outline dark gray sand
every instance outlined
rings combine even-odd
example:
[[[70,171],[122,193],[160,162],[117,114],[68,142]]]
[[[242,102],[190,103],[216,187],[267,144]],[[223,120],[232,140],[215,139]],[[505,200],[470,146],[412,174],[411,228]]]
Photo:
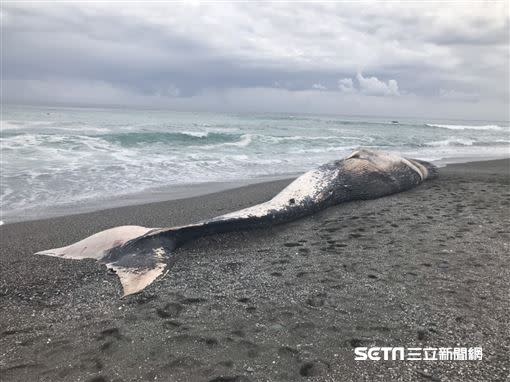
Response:
[[[440,177],[411,191],[372,201],[354,202],[332,208],[308,218],[271,229],[214,236],[183,247],[176,252],[177,260],[168,274],[141,293],[121,300],[119,280],[93,261],[76,261],[30,255],[35,251],[71,243],[103,229],[124,224],[159,226],[182,224],[221,214],[267,200],[290,181],[265,183],[196,198],[2,226],[0,261],[0,380],[5,381],[120,381],[143,380],[186,381],[382,381],[397,380],[450,381],[504,381],[510,374],[510,269],[509,265],[510,221],[509,159],[449,166],[440,170]],[[483,347],[483,361],[354,361],[354,346],[457,347]]]

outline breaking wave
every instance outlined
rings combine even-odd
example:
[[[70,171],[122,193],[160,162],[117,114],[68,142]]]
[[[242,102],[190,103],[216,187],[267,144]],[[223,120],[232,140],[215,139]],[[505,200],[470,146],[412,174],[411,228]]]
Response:
[[[426,126],[446,129],[453,130],[489,130],[500,131],[504,129],[504,127],[497,125],[460,125],[438,124],[433,124],[427,123]]]
[[[2,162],[0,198],[4,223],[23,218],[27,209],[40,210],[64,204],[78,208],[89,201],[109,200],[140,192],[150,194],[153,189],[200,183],[231,181],[302,172],[323,163],[340,158],[359,147],[387,150],[426,160],[500,156],[510,156],[510,132],[504,124],[493,122],[480,123],[476,126],[463,123],[412,121],[370,118],[357,120],[330,116],[254,115],[226,114],[103,110],[99,113],[88,109],[52,109],[36,108],[28,109],[5,106],[0,139],[2,152]]]

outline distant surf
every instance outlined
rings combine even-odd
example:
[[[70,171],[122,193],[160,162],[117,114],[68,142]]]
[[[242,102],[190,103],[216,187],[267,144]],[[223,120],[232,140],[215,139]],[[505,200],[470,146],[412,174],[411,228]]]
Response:
[[[459,125],[437,124],[431,124],[427,123],[426,126],[433,127],[448,129],[453,130],[493,130],[500,131],[504,129],[504,127],[496,125]],[[508,126],[505,127],[508,129]]]
[[[188,185],[234,182],[301,173],[322,163],[342,157],[356,148],[363,147],[393,151],[418,159],[456,161],[510,156],[510,131],[507,123],[489,121],[476,123],[457,121],[432,121],[401,119],[394,124],[395,118],[341,117],[314,115],[190,113],[182,112],[134,110],[26,107],[6,105],[4,109],[1,131],[2,166],[0,195],[2,206],[1,220],[7,222],[45,215],[49,208],[60,206],[76,211],[92,203],[111,205],[109,201],[137,194],[151,195],[156,190],[181,188]]]

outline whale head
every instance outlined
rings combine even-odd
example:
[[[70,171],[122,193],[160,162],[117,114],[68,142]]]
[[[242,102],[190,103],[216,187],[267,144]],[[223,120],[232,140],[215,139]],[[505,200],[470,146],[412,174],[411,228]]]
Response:
[[[412,170],[419,175],[421,181],[433,178],[437,176],[437,167],[428,162],[420,160],[403,157],[393,153],[364,149],[359,150],[355,151],[346,158],[346,160],[355,159],[365,162],[378,169],[384,171],[390,171],[395,167],[404,165]]]

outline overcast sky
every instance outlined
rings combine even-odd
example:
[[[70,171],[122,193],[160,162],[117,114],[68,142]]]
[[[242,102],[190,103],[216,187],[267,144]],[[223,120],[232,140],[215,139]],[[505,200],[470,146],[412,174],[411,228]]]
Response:
[[[509,120],[509,33],[510,19],[508,1],[465,2],[317,3],[202,3],[195,1],[180,3],[82,3],[37,3],[4,2],[1,12],[3,52],[3,102],[47,104],[116,105],[195,110],[331,113],[497,120]]]

